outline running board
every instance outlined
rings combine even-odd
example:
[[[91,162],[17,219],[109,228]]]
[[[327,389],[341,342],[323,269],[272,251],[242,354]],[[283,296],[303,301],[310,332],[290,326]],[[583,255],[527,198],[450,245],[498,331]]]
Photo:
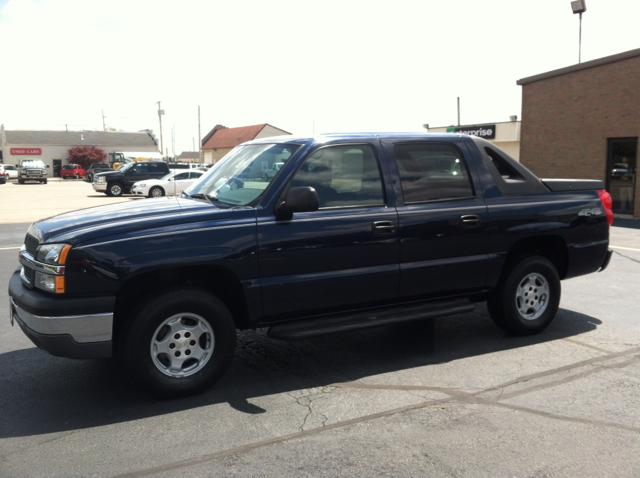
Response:
[[[473,311],[476,307],[467,299],[453,299],[447,300],[365,310],[351,313],[325,316],[317,318],[292,322],[271,326],[268,330],[267,335],[272,338],[286,340],[298,340],[338,333],[424,319],[464,313]]]

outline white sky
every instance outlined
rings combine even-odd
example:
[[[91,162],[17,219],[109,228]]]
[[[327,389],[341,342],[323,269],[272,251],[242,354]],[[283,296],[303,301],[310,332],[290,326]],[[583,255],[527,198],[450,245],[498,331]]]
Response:
[[[0,122],[10,129],[102,129],[102,110],[107,126],[128,131],[159,128],[156,101],[162,101],[164,146],[172,152],[171,132],[175,124],[176,154],[191,149],[198,141],[198,105],[201,109],[202,137],[217,123],[231,127],[267,123],[296,134],[347,131],[424,131],[421,125],[444,126],[457,123],[456,97],[461,97],[461,124],[508,121],[511,114],[521,116],[521,87],[515,84],[518,79],[575,64],[578,60],[578,15],[573,15],[569,0],[338,0],[309,1],[196,0],[0,0]],[[586,0],[588,11],[583,15],[582,62],[639,48],[640,0]]]

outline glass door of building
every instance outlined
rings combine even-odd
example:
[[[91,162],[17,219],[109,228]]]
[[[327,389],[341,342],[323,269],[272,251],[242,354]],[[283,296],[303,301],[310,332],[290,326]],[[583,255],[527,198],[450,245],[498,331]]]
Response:
[[[607,174],[607,189],[611,194],[613,201],[613,212],[619,214],[623,214],[634,215],[634,206],[635,190],[637,167],[637,152],[638,138],[609,138],[608,143]]]

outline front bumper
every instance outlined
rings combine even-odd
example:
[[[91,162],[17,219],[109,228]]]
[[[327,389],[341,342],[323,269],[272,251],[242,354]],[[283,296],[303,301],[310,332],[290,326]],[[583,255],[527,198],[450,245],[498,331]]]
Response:
[[[101,183],[93,182],[92,185],[94,191],[101,192],[106,192],[107,190],[107,183]]]
[[[112,356],[113,316],[115,297],[76,298],[50,296],[43,292],[26,288],[21,282],[19,269],[12,276],[9,283],[10,317],[12,325],[15,321],[35,345],[53,355],[72,358],[107,358]]]

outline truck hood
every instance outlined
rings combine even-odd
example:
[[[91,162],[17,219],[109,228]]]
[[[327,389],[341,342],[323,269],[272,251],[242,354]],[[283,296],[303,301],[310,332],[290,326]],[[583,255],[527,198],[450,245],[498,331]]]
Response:
[[[63,242],[76,245],[98,238],[135,234],[135,231],[142,231],[146,234],[155,229],[159,232],[183,229],[194,223],[208,223],[229,218],[234,214],[232,209],[222,209],[203,201],[184,198],[166,198],[146,199],[89,208],[61,214],[37,222],[31,225],[29,233],[42,243]]]
[[[99,176],[103,176],[107,177],[107,181],[109,177],[122,176],[125,174],[120,171],[114,170],[100,170],[100,172],[96,173],[93,178],[97,178]]]

